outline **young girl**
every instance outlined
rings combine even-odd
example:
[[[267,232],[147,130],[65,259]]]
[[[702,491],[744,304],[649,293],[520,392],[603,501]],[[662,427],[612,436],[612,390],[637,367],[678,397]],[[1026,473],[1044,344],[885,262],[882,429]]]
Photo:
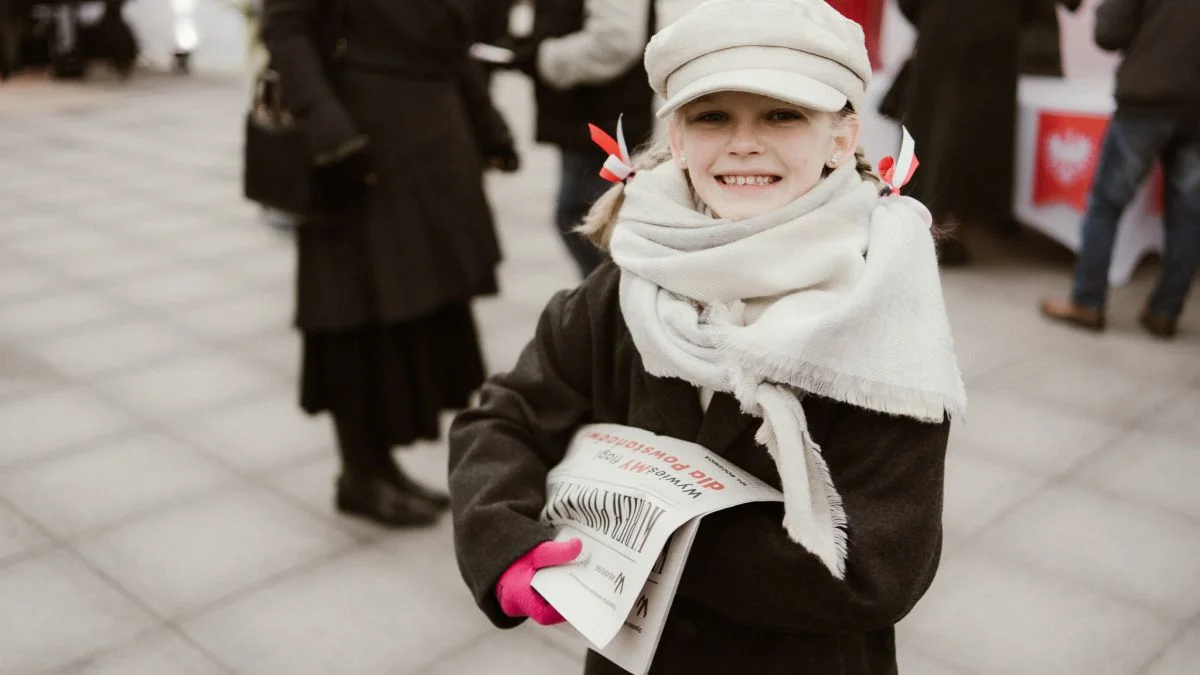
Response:
[[[636,174],[594,207],[588,228],[613,256],[578,288],[553,297],[513,371],[487,382],[478,406],[459,415],[452,429],[450,466],[457,555],[463,576],[483,611],[499,627],[513,627],[529,616],[544,624],[562,620],[528,584],[536,568],[571,562],[579,553],[578,542],[552,542],[553,529],[539,521],[547,473],[562,457],[571,434],[585,422],[621,423],[701,444],[784,491],[784,502],[748,504],[709,515],[701,523],[650,672],[656,675],[711,673],[884,675],[897,672],[893,625],[909,612],[931,583],[940,556],[943,471],[950,416],[966,404],[939,286],[928,211],[907,197],[885,196],[857,146],[858,118],[870,70],[861,29],[819,0],[710,0],[655,36],[644,55],[652,87],[666,98],[667,147],[646,152]],[[595,652],[587,653],[586,675],[624,673]]]

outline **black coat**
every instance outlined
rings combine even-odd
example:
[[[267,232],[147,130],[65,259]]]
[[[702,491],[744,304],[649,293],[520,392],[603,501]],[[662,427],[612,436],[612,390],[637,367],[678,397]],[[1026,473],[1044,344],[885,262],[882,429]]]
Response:
[[[906,94],[903,121],[913,136],[921,165],[905,192],[926,204],[937,221],[1002,222],[1011,218],[1014,189],[1015,141],[1019,48],[1022,23],[1034,15],[1040,0],[900,0],[900,8],[918,31]]]
[[[950,423],[931,424],[885,415],[814,396],[802,400],[813,438],[821,446],[850,523],[846,580],[837,581],[817,558],[785,536],[779,503],[744,505],[705,517],[695,541],[651,671],[652,675],[752,672],[756,675],[888,675],[896,673],[893,625],[908,613],[932,581],[940,558],[944,459]],[[499,576],[516,559],[552,534],[539,520],[547,471],[560,461],[571,433],[583,423],[604,422],[630,425],[703,445],[778,488],[780,479],[767,451],[753,440],[759,421],[741,412],[732,396],[719,392],[703,413],[696,387],[681,380],[648,376],[620,312],[617,289],[620,272],[610,261],[596,271],[576,290],[555,295],[513,371],[493,378],[483,387],[480,405],[457,416],[450,433],[450,485],[453,502],[455,543],[461,572],[480,607],[497,627],[513,627],[521,621],[504,616],[492,591]],[[615,674],[623,671],[591,654],[586,674]]]
[[[483,156],[511,151],[513,139],[492,104],[480,73],[467,58],[471,27],[466,0],[266,0],[263,35],[274,68],[280,73],[287,103],[304,118],[314,155],[329,154],[363,134],[369,139],[367,159],[378,179],[365,197],[344,210],[302,227],[299,234],[298,303],[297,323],[305,330],[331,330],[402,321],[428,315],[443,305],[495,291],[494,270],[501,256],[482,182]],[[311,27],[337,24],[326,15],[337,2],[345,13],[336,36]],[[341,56],[334,66],[328,66],[337,39]]]
[[[1063,77],[1063,70],[1061,48],[1061,32],[1057,12],[1058,0],[1038,0],[1029,21],[1022,29],[1020,38],[1019,59],[1019,74],[1050,77]]]

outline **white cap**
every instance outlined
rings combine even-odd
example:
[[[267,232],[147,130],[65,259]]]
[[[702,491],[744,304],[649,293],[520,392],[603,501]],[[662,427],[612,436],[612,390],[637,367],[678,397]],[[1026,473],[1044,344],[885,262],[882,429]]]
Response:
[[[849,103],[859,111],[872,72],[861,27],[821,0],[709,0],[687,12],[652,38],[645,51],[645,65],[652,88],[667,100],[656,114],[662,119],[682,105],[707,94],[723,91],[744,91],[772,97],[812,109],[836,113]]]

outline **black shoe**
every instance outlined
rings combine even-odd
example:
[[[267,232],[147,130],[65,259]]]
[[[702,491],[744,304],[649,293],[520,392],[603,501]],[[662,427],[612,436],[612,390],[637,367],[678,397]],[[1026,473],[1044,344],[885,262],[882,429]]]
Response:
[[[336,498],[335,503],[338,510],[344,513],[362,516],[384,525],[394,527],[415,527],[432,525],[437,519],[440,510],[430,502],[411,492],[404,491],[391,481],[381,477],[360,477],[344,473],[337,481]]]
[[[385,478],[405,492],[416,496],[428,502],[440,510],[448,509],[451,503],[449,495],[442,491],[419,483],[406,473],[403,468],[396,464],[393,471],[388,473]]]

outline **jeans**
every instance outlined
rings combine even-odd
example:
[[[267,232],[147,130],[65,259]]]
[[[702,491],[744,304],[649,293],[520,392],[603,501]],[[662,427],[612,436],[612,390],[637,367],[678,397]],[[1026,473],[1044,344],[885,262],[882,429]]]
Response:
[[[1178,319],[1200,261],[1200,119],[1162,113],[1129,113],[1118,110],[1108,126],[1081,230],[1081,245],[1074,273],[1073,302],[1078,307],[1103,310],[1107,299],[1108,277],[1119,218],[1150,171],[1156,159],[1161,159],[1164,170],[1164,254],[1162,274],[1146,306],[1150,313],[1164,319]]]
[[[602,160],[597,152],[584,152],[562,149],[561,154],[561,167],[559,191],[557,197],[555,218],[557,228],[570,254],[584,278],[604,260],[604,254],[581,235],[573,231],[582,221],[590,207],[612,184],[599,176]]]

